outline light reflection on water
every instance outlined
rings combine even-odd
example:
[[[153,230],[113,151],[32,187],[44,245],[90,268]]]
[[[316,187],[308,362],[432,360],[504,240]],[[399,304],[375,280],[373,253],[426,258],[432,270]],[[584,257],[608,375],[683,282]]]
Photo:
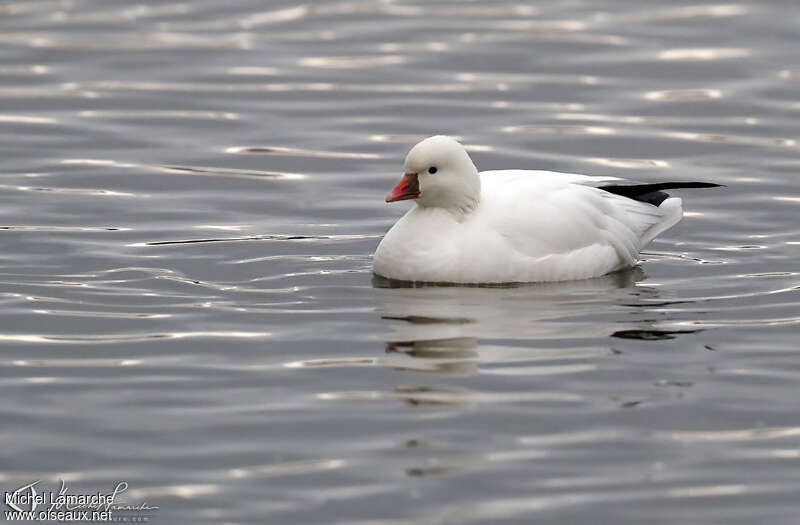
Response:
[[[118,2],[44,0],[0,5],[4,52],[0,64],[2,158],[0,222],[0,331],[4,492],[38,479],[90,494],[127,480],[131,497],[161,506],[153,523],[392,523],[505,521],[547,523],[794,523],[796,511],[797,409],[798,243],[797,59],[791,18],[782,2],[667,5],[625,1],[474,4],[330,1],[302,5],[201,1],[134,5]],[[641,267],[585,282],[493,287],[407,286],[371,276],[371,255],[379,239],[407,206],[387,206],[382,199],[399,174],[404,153],[414,142],[435,132],[457,135],[482,169],[529,167],[642,179],[701,179],[728,185],[716,192],[684,192],[685,219],[646,250]]]

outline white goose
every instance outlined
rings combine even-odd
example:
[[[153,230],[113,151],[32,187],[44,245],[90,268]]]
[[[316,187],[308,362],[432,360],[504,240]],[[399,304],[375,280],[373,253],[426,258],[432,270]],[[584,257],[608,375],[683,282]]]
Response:
[[[387,278],[406,281],[461,283],[499,283],[555,281],[590,278],[635,265],[641,249],[659,234],[677,223],[682,217],[681,199],[672,197],[661,190],[682,187],[714,187],[718,184],[693,182],[681,183],[638,184],[615,177],[599,177],[534,170],[509,170],[478,172],[463,146],[448,136],[434,136],[421,141],[411,149],[405,160],[403,178],[387,197],[386,202],[415,199],[417,204],[399,220],[382,239],[374,256],[374,273]]]

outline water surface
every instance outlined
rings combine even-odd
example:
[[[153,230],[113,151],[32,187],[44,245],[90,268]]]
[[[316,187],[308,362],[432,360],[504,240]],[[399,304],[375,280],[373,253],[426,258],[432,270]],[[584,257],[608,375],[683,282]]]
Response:
[[[706,4],[644,1],[440,2],[153,2],[34,0],[0,3],[0,189],[1,484],[3,492],[40,478],[47,485],[64,478],[73,492],[109,491],[119,479],[129,482],[128,500],[158,504],[152,523],[757,523],[796,523],[800,449],[798,325],[800,321],[798,95],[797,8],[789,1]],[[539,168],[646,180],[698,179],[728,185],[723,189],[684,192],[685,219],[646,249],[641,267],[594,280],[504,288],[441,287],[394,288],[372,278],[371,256],[381,236],[410,204],[386,205],[382,199],[400,175],[402,158],[414,142],[435,132],[460,136],[480,169]]]

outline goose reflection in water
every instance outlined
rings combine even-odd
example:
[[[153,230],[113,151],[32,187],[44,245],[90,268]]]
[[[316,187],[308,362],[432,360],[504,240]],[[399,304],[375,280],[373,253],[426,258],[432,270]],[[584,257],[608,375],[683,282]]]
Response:
[[[566,404],[583,403],[585,392],[571,388],[567,378],[601,369],[605,360],[621,353],[618,347],[631,344],[629,340],[638,340],[640,344],[678,337],[696,330],[669,330],[669,313],[663,307],[679,302],[671,299],[668,290],[643,284],[647,277],[640,267],[588,280],[537,284],[474,286],[437,285],[392,281],[376,276],[372,282],[380,296],[379,313],[388,322],[390,331],[385,338],[383,364],[397,370],[424,374],[398,376],[401,381],[380,397],[400,400],[411,406],[466,408],[484,404],[526,403],[558,410]],[[485,375],[535,378],[537,387],[520,390],[473,388],[462,383],[459,377]],[[620,396],[619,406],[631,406],[628,397]]]
[[[390,322],[391,332],[385,340],[386,362],[397,369],[452,375],[476,375],[480,365],[501,365],[518,362],[555,360],[613,354],[613,342],[619,338],[649,340],[671,335],[670,330],[656,329],[652,308],[665,306],[657,288],[638,284],[646,276],[640,267],[588,280],[551,283],[492,286],[446,286],[394,281],[375,276],[373,286],[382,289],[380,311],[382,318]],[[619,323],[619,330],[609,333],[609,324]]]

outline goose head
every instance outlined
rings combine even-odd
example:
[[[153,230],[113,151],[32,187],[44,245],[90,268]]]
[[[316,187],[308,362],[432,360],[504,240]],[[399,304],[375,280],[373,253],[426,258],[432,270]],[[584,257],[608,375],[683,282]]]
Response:
[[[479,201],[481,188],[477,169],[462,145],[451,137],[437,135],[425,139],[414,146],[406,156],[404,164],[404,176],[394,189],[387,195],[386,202],[414,199],[420,207],[438,207],[462,213],[473,209]]]

